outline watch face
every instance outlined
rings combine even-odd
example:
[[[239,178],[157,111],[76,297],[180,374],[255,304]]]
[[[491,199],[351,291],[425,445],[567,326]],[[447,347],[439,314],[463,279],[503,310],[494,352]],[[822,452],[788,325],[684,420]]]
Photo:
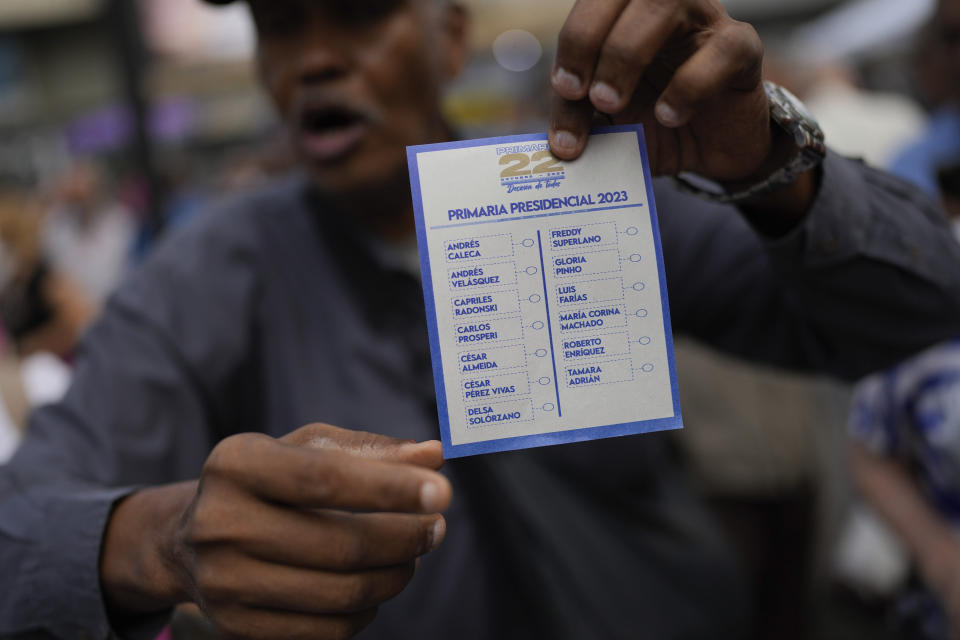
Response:
[[[819,128],[816,118],[811,114],[804,103],[787,89],[778,85],[776,88],[777,92],[784,102],[784,107],[797,113],[803,118],[808,121],[814,126]]]

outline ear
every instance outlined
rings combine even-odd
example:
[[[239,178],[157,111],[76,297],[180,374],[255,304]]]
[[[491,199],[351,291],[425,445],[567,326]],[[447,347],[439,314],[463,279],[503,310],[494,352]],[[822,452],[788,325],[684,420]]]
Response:
[[[470,19],[469,12],[463,4],[456,0],[450,0],[442,9],[441,22],[446,51],[443,70],[445,79],[449,81],[457,77],[465,66],[470,54]]]

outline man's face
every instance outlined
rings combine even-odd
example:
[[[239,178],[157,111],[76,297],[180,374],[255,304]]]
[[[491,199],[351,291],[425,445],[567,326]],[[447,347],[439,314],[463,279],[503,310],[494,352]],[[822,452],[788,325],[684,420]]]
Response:
[[[392,185],[406,172],[405,145],[438,141],[444,134],[440,106],[442,85],[459,70],[465,51],[462,16],[457,9],[435,0],[250,0],[259,40],[258,58],[264,83],[292,135],[295,148],[317,183],[329,192],[340,195]]]

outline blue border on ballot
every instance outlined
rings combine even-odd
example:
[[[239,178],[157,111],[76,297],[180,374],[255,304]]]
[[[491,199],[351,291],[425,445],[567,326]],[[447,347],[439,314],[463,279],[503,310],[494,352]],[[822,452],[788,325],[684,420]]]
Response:
[[[617,133],[635,133],[641,154],[649,213],[655,242],[664,326],[674,413],[672,417],[660,419],[490,440],[460,445],[452,445],[436,310],[421,187],[417,156],[421,153],[502,144],[548,140],[545,133],[495,137],[407,147],[407,154],[423,284],[423,289],[444,457],[448,459],[473,455],[578,442],[682,428],[682,424],[668,295],[661,244],[660,231],[644,134],[642,125],[619,125],[593,128],[590,135]]]

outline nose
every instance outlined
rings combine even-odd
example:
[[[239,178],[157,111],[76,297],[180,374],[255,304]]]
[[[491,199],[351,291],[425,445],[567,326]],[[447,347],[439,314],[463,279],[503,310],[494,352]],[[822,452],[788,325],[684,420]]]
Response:
[[[299,82],[303,84],[320,84],[338,79],[348,74],[352,57],[350,40],[344,37],[343,31],[330,27],[328,22],[314,17],[304,32],[301,41],[301,49],[296,61],[296,71]]]
[[[338,53],[327,50],[319,50],[315,48],[309,48],[299,59],[297,65],[297,79],[302,84],[322,84],[342,77],[347,74],[348,67]]]

